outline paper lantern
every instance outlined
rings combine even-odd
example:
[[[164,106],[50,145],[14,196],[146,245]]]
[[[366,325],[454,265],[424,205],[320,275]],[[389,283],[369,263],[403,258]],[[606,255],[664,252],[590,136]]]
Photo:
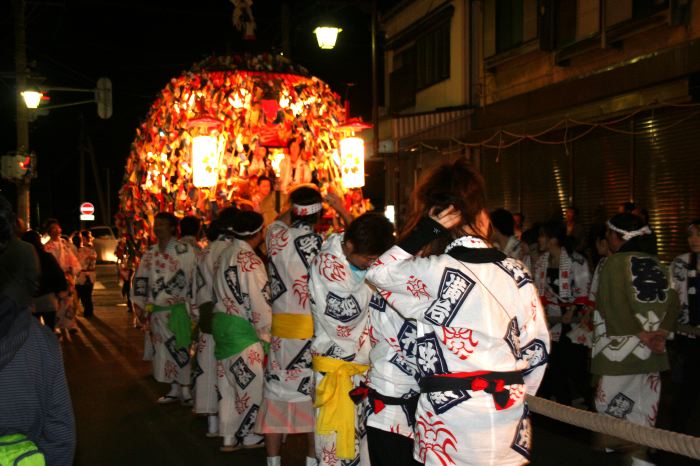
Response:
[[[340,146],[342,186],[346,189],[362,187],[365,185],[364,168],[364,140],[358,137],[349,137],[340,140]]]
[[[335,27],[316,27],[314,31],[313,31],[316,36],[318,44],[321,49],[333,49],[335,45],[337,38],[338,33],[342,32],[342,29]]]
[[[192,158],[193,180],[194,186],[199,188],[216,186],[218,179],[218,168],[221,152],[219,142],[217,136],[207,135],[195,136],[192,140]]]

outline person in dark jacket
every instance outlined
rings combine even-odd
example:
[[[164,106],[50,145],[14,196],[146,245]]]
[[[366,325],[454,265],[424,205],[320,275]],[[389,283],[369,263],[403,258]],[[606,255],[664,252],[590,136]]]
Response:
[[[58,341],[47,328],[42,327],[32,316],[27,307],[20,307],[6,295],[0,295],[0,388],[0,435],[23,434],[35,443],[45,456],[47,465],[65,466],[73,463],[76,441],[74,415],[66,380]]]
[[[6,294],[22,306],[30,305],[38,284],[39,264],[36,255],[31,247],[18,239],[15,234],[16,219],[11,206],[7,199],[0,195],[0,293]]]
[[[56,308],[58,304],[57,294],[68,290],[68,285],[65,275],[54,255],[44,250],[39,233],[34,230],[29,230],[22,235],[22,240],[34,246],[39,259],[40,268],[41,272],[39,282],[39,286],[34,298],[35,312],[37,319],[43,318],[44,324],[48,327],[54,329],[56,314]]]

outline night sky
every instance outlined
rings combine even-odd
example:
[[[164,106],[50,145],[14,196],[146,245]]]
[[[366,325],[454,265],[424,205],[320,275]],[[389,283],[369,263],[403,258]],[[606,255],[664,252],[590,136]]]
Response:
[[[169,79],[190,68],[192,64],[211,54],[223,55],[241,52],[268,52],[281,50],[281,1],[253,0],[253,12],[257,24],[256,41],[246,41],[232,23],[233,4],[227,0],[175,1],[99,0],[27,1],[27,54],[32,76],[43,79],[43,85],[94,89],[98,77],[110,77],[113,85],[113,117],[102,121],[97,115],[95,104],[56,109],[30,123],[30,149],[37,153],[39,176],[32,182],[32,223],[56,216],[64,225],[64,230],[71,231],[78,226],[79,184],[79,150],[82,118],[85,135],[93,145],[103,190],[110,184],[109,196],[112,216],[118,208],[117,193],[122,180],[125,162],[138,125],[145,117],[151,104]],[[329,83],[338,94],[349,97],[352,116],[361,116],[367,121],[371,121],[371,59],[369,2],[290,0],[292,60],[308,68],[312,74]],[[12,1],[0,2],[0,155],[16,150],[14,58],[14,23]],[[321,15],[335,18],[343,29],[335,49],[330,51],[319,50],[312,32]],[[52,105],[85,100],[87,93],[50,92]],[[87,157],[86,198],[97,206],[96,188],[91,166]],[[3,180],[0,185],[3,194],[15,203],[15,186]],[[379,2],[380,10],[398,2],[387,0]]]

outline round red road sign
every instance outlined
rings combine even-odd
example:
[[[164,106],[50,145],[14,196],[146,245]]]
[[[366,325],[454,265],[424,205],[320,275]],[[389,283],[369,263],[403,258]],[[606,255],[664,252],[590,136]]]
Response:
[[[85,202],[80,205],[80,213],[84,215],[90,215],[94,214],[95,210],[95,208],[93,204],[89,202]]]

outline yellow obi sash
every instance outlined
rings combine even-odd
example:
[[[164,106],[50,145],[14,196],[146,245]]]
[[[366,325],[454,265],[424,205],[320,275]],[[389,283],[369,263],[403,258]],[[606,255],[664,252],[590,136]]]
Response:
[[[313,355],[312,366],[314,371],[327,373],[316,389],[316,400],[314,406],[320,409],[316,426],[318,434],[326,435],[336,432],[336,454],[339,459],[353,459],[355,455],[355,405],[348,393],[353,389],[352,376],[363,373],[370,369],[368,365],[354,363],[329,357]]]
[[[314,332],[312,315],[306,314],[297,314],[281,313],[272,315],[272,327],[271,332],[272,336],[289,339],[309,339],[313,337]]]

